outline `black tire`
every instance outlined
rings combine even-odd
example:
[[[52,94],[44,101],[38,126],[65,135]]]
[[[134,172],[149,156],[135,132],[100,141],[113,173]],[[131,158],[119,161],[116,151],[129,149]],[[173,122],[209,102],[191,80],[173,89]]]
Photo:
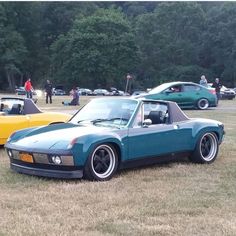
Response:
[[[86,163],[84,170],[84,177],[90,180],[105,181],[111,179],[115,173],[117,169],[118,165],[118,156],[116,151],[114,147],[110,144],[100,144],[94,149],[92,153],[89,157]]]
[[[204,133],[199,139],[197,143],[194,151],[190,157],[190,159],[192,162],[199,163],[211,163],[216,159],[218,152],[219,146],[218,139],[215,133],[210,132],[208,133]]]
[[[198,100],[197,103],[197,108],[201,110],[204,110],[208,108],[209,106],[209,102],[206,98],[202,98]]]

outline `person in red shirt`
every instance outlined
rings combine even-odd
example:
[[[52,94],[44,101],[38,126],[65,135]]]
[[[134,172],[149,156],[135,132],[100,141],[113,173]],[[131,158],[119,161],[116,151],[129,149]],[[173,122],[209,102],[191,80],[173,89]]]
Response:
[[[24,87],[26,92],[26,97],[32,99],[32,94],[33,88],[31,83],[31,79],[29,78],[25,83]]]

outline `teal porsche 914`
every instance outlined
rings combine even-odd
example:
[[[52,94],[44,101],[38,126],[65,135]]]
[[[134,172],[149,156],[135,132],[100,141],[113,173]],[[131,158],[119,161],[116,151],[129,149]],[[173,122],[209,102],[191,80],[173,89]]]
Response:
[[[98,98],[92,100],[75,114],[68,122],[60,124],[56,124],[25,129],[18,131],[11,135],[5,145],[6,151],[10,159],[10,165],[11,169],[17,172],[25,174],[40,176],[60,178],[80,178],[84,177],[91,180],[103,181],[111,179],[118,169],[143,165],[153,164],[162,160],[170,160],[182,156],[189,157],[190,161],[198,163],[211,163],[216,159],[219,147],[224,137],[224,126],[221,122],[208,119],[192,118],[188,118],[175,102],[156,100],[128,98]]]

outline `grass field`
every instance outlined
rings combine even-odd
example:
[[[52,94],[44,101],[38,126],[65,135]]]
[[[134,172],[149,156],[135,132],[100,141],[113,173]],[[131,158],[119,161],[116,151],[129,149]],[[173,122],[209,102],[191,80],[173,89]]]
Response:
[[[23,175],[12,172],[9,168],[9,160],[3,148],[0,149],[0,235],[105,235],[206,235],[236,235],[236,107],[236,100],[232,101],[220,101],[220,107],[205,111],[190,110],[185,112],[191,117],[213,118],[223,122],[225,126],[226,134],[224,142],[221,146],[217,160],[212,165],[201,165],[193,164],[184,159],[166,164],[136,169],[132,169],[120,172],[111,180],[107,182],[91,182],[83,180],[71,181],[48,179]],[[65,97],[54,97],[53,104],[46,105],[43,100],[39,100],[38,105],[44,110],[51,109],[74,113],[75,107],[62,107],[61,102]],[[85,103],[91,98],[81,97],[81,104]]]

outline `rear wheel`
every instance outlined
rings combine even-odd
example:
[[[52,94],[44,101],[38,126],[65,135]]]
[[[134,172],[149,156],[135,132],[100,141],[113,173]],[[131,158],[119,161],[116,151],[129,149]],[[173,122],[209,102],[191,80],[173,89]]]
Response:
[[[196,146],[194,151],[190,157],[190,159],[192,162],[199,163],[211,163],[216,159],[218,152],[218,148],[219,146],[217,137],[215,133],[204,133],[199,139]]]
[[[89,157],[87,161],[85,166],[84,173],[86,178],[92,180],[103,181],[111,179],[112,177],[115,173],[117,169],[118,165],[118,157],[116,151],[112,145],[108,144],[102,144],[97,146]]]
[[[208,108],[209,106],[209,101],[207,99],[203,98],[202,98],[198,100],[197,103],[197,108],[201,110],[204,110]]]

